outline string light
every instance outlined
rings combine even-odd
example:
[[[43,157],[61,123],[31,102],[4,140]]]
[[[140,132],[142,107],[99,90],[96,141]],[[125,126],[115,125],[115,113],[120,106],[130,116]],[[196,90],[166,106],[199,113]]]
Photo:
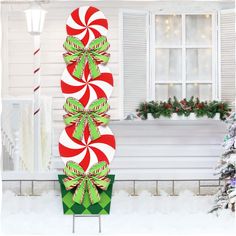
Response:
[[[162,23],[162,30],[164,30],[163,35],[165,38],[163,36],[163,41],[166,39],[169,39],[171,37],[171,40],[181,33],[182,32],[180,28],[175,27],[175,21],[180,19],[172,18],[177,16],[175,13],[173,14],[168,16],[156,17],[155,19],[158,24]],[[199,40],[200,38],[205,40],[209,38],[209,31],[211,31],[211,26],[207,27],[206,25],[205,28],[197,29],[194,30],[195,38],[197,35]],[[199,89],[201,88],[201,84],[195,83],[197,82],[192,81],[189,85],[191,84],[192,88],[195,93],[199,94]],[[165,85],[167,86],[167,88],[176,90],[177,89],[179,85],[174,83],[169,83]],[[193,73],[193,78],[196,77],[196,74],[200,68],[192,66]],[[157,55],[161,58],[164,52],[160,50],[156,50],[156,55]],[[174,72],[173,68],[169,68],[169,73],[173,73]],[[209,14],[205,14],[205,18],[209,18],[212,16]],[[205,68],[207,69],[211,66],[208,64],[204,64]],[[203,50],[207,53],[205,55],[212,52],[210,51],[212,50]],[[212,85],[208,85],[209,87]],[[201,16],[204,17],[204,15]],[[168,79],[171,80],[171,78]],[[191,89],[190,86],[189,89]]]

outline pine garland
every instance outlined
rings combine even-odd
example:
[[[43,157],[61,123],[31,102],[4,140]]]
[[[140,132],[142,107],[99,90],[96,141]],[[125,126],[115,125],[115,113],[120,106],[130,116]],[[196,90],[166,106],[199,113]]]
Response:
[[[188,117],[191,113],[195,113],[196,117],[201,117],[206,116],[209,118],[213,118],[218,112],[220,115],[220,119],[225,120],[230,114],[231,110],[228,103],[214,100],[209,102],[205,101],[201,101],[197,98],[192,97],[189,99],[184,99],[180,101],[175,97],[173,99],[169,98],[167,102],[163,101],[158,101],[144,102],[140,104],[138,109],[136,110],[138,113],[137,115],[143,119],[147,119],[147,113],[151,113],[153,117],[157,119],[161,116],[167,117],[171,117],[173,113],[178,113],[176,114],[180,116],[184,116]]]

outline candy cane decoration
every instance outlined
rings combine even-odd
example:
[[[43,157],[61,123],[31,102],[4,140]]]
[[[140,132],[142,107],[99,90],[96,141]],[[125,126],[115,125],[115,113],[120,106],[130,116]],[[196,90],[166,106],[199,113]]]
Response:
[[[34,58],[34,72],[33,70],[34,76],[34,99],[33,103],[34,125],[34,169],[37,170],[39,169],[39,162],[41,146],[41,142],[40,125],[40,36],[35,34],[34,39],[34,54],[33,52]]]

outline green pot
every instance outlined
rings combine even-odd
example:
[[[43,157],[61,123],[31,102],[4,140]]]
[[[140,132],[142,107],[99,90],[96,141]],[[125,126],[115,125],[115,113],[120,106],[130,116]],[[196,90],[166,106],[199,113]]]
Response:
[[[100,195],[101,199],[98,203],[94,204],[91,204],[89,198],[88,192],[85,192],[85,194],[84,199],[82,204],[75,203],[72,198],[76,188],[70,190],[66,190],[62,180],[66,177],[68,176],[64,175],[58,175],[58,178],[60,183],[62,199],[63,207],[64,214],[68,215],[79,214],[83,214],[83,215],[87,214],[91,215],[92,214],[106,215],[110,213],[110,209],[112,194],[112,190],[115,177],[115,175],[107,175],[107,177],[111,180],[108,189],[105,191],[101,189],[97,188]]]

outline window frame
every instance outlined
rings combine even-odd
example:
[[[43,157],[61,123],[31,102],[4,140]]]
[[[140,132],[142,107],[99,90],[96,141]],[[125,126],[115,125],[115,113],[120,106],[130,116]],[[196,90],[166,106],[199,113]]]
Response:
[[[186,52],[188,48],[201,49],[208,48],[212,50],[212,77],[211,81],[194,81],[191,83],[201,83],[212,84],[212,100],[220,100],[220,91],[219,80],[217,71],[218,57],[218,40],[217,33],[218,35],[217,18],[217,11],[201,11],[199,12],[154,12],[150,14],[150,71],[150,75],[148,85],[149,90],[147,96],[147,100],[151,101],[152,100],[156,100],[155,91],[156,84],[165,84],[172,83],[181,84],[182,88],[182,98],[186,98],[187,84],[192,84],[186,80],[187,75],[186,64]],[[155,53],[157,48],[172,48],[181,49],[182,57],[182,79],[179,81],[162,81],[158,82],[155,75]],[[158,15],[180,15],[181,17],[182,42],[179,46],[175,45],[172,47],[156,45],[155,38],[155,17]],[[212,41],[211,45],[186,45],[186,15],[211,15],[212,19]]]

